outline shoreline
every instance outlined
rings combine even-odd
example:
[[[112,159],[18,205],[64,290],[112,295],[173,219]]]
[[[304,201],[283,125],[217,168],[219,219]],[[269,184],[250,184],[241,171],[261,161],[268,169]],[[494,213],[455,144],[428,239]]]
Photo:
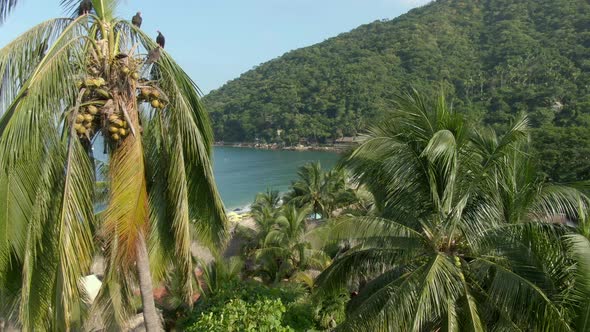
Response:
[[[212,145],[215,147],[224,147],[245,148],[265,150],[297,151],[315,151],[328,152],[343,153],[353,145],[325,145],[321,146],[317,145],[301,145],[301,144],[294,146],[283,146],[276,143],[271,144],[261,143],[247,143],[243,142],[233,143],[216,142]]]

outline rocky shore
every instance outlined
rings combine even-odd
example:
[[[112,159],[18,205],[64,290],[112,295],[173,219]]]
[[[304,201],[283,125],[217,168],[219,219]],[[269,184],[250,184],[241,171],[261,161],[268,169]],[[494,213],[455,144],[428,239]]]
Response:
[[[279,150],[302,151],[319,151],[340,152],[344,151],[350,147],[347,145],[304,145],[300,144],[292,146],[288,146],[282,145],[275,143],[232,143],[216,142],[213,146],[237,147],[242,148],[250,148],[268,150]]]

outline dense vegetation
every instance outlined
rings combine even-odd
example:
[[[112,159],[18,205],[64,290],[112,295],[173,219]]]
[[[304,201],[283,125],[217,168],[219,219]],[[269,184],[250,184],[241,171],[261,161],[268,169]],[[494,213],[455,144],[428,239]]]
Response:
[[[371,125],[363,142],[343,158],[338,169],[327,172],[314,163],[302,167],[291,191],[281,199],[273,190],[258,195],[253,205],[254,228],[239,225],[235,237],[244,239],[240,258],[220,259],[205,268],[203,281],[205,294],[189,317],[188,326],[194,330],[218,326],[254,326],[271,331],[337,330],[342,331],[505,331],[588,331],[590,229],[588,219],[590,200],[580,189],[548,182],[536,169],[537,165],[531,155],[529,120],[524,116],[512,120],[501,135],[491,128],[475,125],[462,114],[452,109],[443,96],[431,99],[414,92],[399,97],[389,119]]]
[[[589,174],[590,161],[573,159],[590,148],[590,4],[585,0],[439,0],[391,21],[377,21],[313,46],[293,51],[259,66],[205,97],[206,105],[212,116],[216,140],[233,141],[252,141],[256,139],[294,144],[301,140],[328,142],[335,138],[355,135],[375,117],[384,116],[391,107],[395,95],[410,85],[424,91],[442,86],[452,96],[455,109],[501,130],[520,112],[527,112],[532,128],[537,128],[535,147],[544,152],[542,168],[553,180],[573,180]],[[578,163],[573,169],[569,167],[571,163]]]

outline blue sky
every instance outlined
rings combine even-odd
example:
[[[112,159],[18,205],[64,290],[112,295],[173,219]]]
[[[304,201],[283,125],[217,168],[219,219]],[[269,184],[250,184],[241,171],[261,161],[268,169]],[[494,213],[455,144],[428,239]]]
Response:
[[[166,37],[166,48],[186,70],[205,93],[217,88],[251,68],[294,49],[314,44],[372,21],[397,17],[412,8],[424,4],[429,0],[167,0],[123,0],[119,13],[121,17],[129,18],[140,9],[144,18],[143,30],[156,36],[156,30],[161,30]],[[31,27],[44,20],[63,15],[58,0],[21,0],[21,4],[0,30],[0,47]]]

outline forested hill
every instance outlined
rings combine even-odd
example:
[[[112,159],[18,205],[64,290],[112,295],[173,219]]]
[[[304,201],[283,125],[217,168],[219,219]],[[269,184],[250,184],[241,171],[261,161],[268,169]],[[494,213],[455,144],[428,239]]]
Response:
[[[516,114],[523,111],[528,113],[535,128],[535,143],[542,153],[543,169],[555,180],[568,180],[590,176],[590,25],[590,2],[586,0],[438,0],[392,20],[377,21],[313,46],[293,51],[259,66],[207,95],[204,100],[212,116],[217,140],[234,141],[251,141],[255,139],[293,143],[301,139],[324,142],[342,136],[352,136],[371,120],[390,109],[393,95],[411,86],[424,90],[443,87],[454,96],[455,107],[468,113],[472,118],[501,128]]]

